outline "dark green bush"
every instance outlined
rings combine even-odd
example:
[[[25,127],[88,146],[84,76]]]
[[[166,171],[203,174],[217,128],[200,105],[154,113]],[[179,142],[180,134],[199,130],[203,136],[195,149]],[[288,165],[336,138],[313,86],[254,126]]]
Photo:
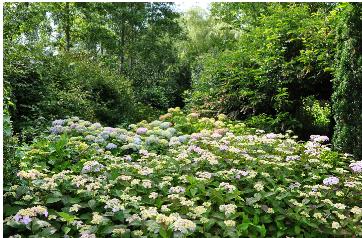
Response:
[[[359,157],[362,156],[362,80],[362,5],[358,3],[342,4],[343,9],[340,23],[337,29],[338,41],[336,59],[337,63],[334,83],[333,104],[333,112],[336,123],[333,140],[334,147],[340,151],[352,153]]]
[[[137,118],[134,98],[131,84],[128,80],[121,76],[87,54],[67,54],[55,56],[43,56],[39,59],[35,51],[30,58],[28,50],[19,48],[12,54],[7,55],[5,67],[5,81],[12,85],[13,89],[11,96],[14,102],[17,106],[10,112],[14,121],[14,128],[16,132],[21,132],[21,139],[27,141],[47,130],[46,125],[52,120],[69,116],[77,116],[89,120],[96,120],[109,125],[115,125],[132,122]]]

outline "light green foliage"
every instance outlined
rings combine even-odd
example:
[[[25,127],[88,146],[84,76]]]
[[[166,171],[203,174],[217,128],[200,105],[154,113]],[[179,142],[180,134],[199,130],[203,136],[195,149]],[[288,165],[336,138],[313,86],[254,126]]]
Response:
[[[334,146],[337,150],[355,154],[357,156],[362,156],[362,106],[362,33],[362,7],[360,3],[340,4],[341,15],[337,31],[337,41],[338,39],[336,59],[337,62],[334,83],[333,104],[333,112],[336,123],[333,140]]]
[[[325,237],[362,235],[359,223],[362,215],[361,198],[361,161],[355,163],[354,158],[330,151],[325,136],[313,136],[309,142],[298,142],[288,134],[276,134],[250,128],[221,114],[216,118],[201,117],[196,113],[186,114],[178,108],[170,108],[167,114],[160,116],[160,120],[131,124],[127,129],[106,127],[74,117],[53,122],[51,133],[38,138],[35,142],[20,149],[21,169],[18,174],[20,181],[4,188],[5,213],[4,236],[17,234],[28,237],[34,236],[75,237],[83,236],[110,237],[176,237],[302,237]]]
[[[315,133],[313,134],[326,134],[329,130],[330,125],[331,121],[331,110],[330,106],[328,102],[322,102],[316,99],[312,96],[306,98],[302,100],[303,105],[301,110],[298,115],[299,120],[306,122],[310,122],[310,126],[304,126],[304,129],[308,131],[305,132],[309,134]]]

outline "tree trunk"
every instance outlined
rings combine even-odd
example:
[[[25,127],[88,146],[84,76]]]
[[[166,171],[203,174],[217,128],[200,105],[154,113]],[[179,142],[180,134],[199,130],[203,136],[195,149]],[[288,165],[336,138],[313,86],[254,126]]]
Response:
[[[124,64],[125,56],[124,58],[125,50],[125,24],[123,19],[122,23],[121,32],[121,46],[120,61],[121,61],[120,64],[120,72],[122,73],[124,70]]]

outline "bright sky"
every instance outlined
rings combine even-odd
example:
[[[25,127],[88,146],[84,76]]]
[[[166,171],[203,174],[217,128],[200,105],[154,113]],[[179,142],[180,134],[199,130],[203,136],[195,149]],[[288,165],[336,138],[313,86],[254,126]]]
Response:
[[[179,9],[183,12],[187,10],[192,7],[198,6],[206,10],[208,10],[208,8],[211,2],[214,2],[211,0],[195,0],[197,1],[189,0],[183,0],[179,1],[176,1],[176,5],[178,9]]]

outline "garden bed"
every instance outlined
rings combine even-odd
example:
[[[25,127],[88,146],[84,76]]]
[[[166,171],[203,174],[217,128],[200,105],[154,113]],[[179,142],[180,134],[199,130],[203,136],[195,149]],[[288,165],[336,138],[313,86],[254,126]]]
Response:
[[[362,162],[355,160],[352,156],[331,151],[326,136],[312,136],[309,142],[299,142],[291,133],[276,134],[246,127],[243,123],[231,121],[221,114],[217,119],[200,117],[195,113],[185,115],[178,108],[170,110],[157,121],[149,122],[143,121],[126,129],[108,127],[75,118],[54,121],[49,135],[37,138],[31,145],[19,149],[18,153],[21,158],[21,170],[18,174],[18,183],[4,189],[5,236],[22,237],[148,237],[303,237],[351,237],[361,235],[362,199]]]

